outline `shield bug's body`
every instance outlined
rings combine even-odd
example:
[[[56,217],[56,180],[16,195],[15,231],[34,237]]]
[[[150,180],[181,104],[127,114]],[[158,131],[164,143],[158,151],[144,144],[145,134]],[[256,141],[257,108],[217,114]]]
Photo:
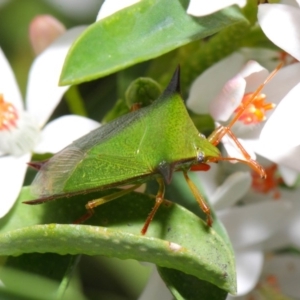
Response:
[[[179,92],[179,68],[175,73],[169,85],[162,95],[151,105],[132,112],[104,125],[75,141],[45,162],[29,164],[39,170],[39,171],[32,185],[32,192],[40,199],[24,202],[28,204],[38,204],[65,196],[70,196],[132,184],[135,186],[106,198],[90,201],[86,206],[88,213],[79,221],[83,221],[92,215],[94,207],[121,196],[125,193],[136,189],[139,185],[155,178],[159,184],[159,190],[156,197],[156,203],[148,217],[142,230],[142,234],[146,233],[148,227],[164,197],[165,184],[171,181],[173,172],[182,171],[187,182],[200,206],[207,216],[207,224],[211,226],[212,222],[209,208],[193,183],[189,178],[187,172],[191,170],[206,170],[210,167],[206,163],[222,160],[233,160],[233,158],[222,157],[216,146],[225,134],[229,134],[238,145],[245,157],[244,162],[249,165],[263,177],[265,176],[264,170],[257,162],[253,161],[234,136],[230,129],[234,122],[227,127],[220,126],[207,138],[199,133],[188,114]]]

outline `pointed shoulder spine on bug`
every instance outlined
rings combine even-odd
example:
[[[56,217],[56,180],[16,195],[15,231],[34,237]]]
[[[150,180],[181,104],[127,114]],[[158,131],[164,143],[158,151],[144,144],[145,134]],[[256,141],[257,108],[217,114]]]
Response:
[[[252,159],[233,134],[231,128],[238,118],[233,119],[228,126],[221,126],[215,129],[207,139],[199,133],[188,114],[180,94],[179,81],[181,71],[177,68],[168,86],[161,96],[152,104],[123,116],[95,130],[75,141],[44,163],[30,163],[39,170],[33,184],[33,191],[40,199],[24,202],[28,204],[38,204],[58,198],[118,187],[128,184],[136,184],[127,191],[132,191],[142,183],[155,178],[159,182],[159,187],[154,207],[148,216],[141,232],[145,234],[147,229],[164,198],[165,183],[170,183],[174,171],[182,171],[185,179],[200,207],[207,216],[207,225],[212,226],[211,210],[194,184],[190,179],[187,172],[191,170],[208,170],[207,162],[217,162],[221,160],[238,160],[248,165],[265,178],[265,171],[256,161]],[[226,133],[231,137],[244,156],[245,160],[228,157],[222,157],[217,146]],[[123,191],[108,197],[88,202],[86,206],[88,213],[79,220],[84,221],[92,215],[95,207],[123,195]],[[245,106],[245,108],[254,100],[263,87],[274,75],[279,70],[280,65],[256,91]]]
[[[220,155],[216,147],[212,146],[197,130],[187,112],[179,90],[179,68],[178,68],[168,86],[161,96],[151,105],[130,113],[102,126],[77,140],[56,154],[46,162],[37,164],[39,171],[32,185],[32,193],[40,198],[35,201],[27,202],[31,204],[40,203],[68,195],[73,195],[116,187],[131,183],[141,183],[162,175],[166,182],[170,182],[173,172],[183,167],[187,168],[192,164],[204,161],[205,157],[216,156]],[[34,166],[35,162],[30,164]]]

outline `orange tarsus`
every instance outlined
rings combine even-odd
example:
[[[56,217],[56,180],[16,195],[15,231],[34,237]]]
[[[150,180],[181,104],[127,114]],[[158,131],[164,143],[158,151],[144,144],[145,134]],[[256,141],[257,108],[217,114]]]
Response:
[[[284,182],[282,178],[277,176],[276,171],[277,173],[277,166],[276,164],[272,164],[272,165],[266,168],[265,169],[267,175],[267,179],[263,181],[258,177],[256,173],[252,172],[252,189],[257,192],[266,194],[272,191],[274,192],[273,197],[275,199],[279,199],[280,197],[280,192],[278,189],[278,185]]]
[[[87,209],[87,213],[82,216],[78,219],[73,222],[73,224],[81,224],[88,220],[94,213],[94,210],[92,209]]]

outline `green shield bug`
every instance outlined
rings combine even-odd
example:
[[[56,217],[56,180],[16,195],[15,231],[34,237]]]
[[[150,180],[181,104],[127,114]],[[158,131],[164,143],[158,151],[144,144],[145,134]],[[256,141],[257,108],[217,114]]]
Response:
[[[207,226],[213,225],[210,210],[204,199],[188,176],[188,170],[209,170],[207,163],[223,160],[237,160],[247,164],[262,177],[266,176],[264,170],[244,149],[230,129],[244,111],[242,110],[232,120],[228,126],[219,126],[207,139],[199,133],[189,115],[180,94],[179,83],[179,67],[175,72],[168,86],[161,96],[149,106],[131,112],[108,123],[80,138],[44,162],[30,163],[31,166],[39,170],[32,184],[32,192],[38,199],[24,202],[28,204],[38,204],[62,197],[66,195],[71,196],[99,190],[105,190],[130,184],[134,184],[134,186],[108,196],[88,202],[86,206],[88,213],[80,219],[80,222],[85,220],[93,214],[93,210],[96,206],[117,198],[135,189],[140,185],[152,179],[156,179],[159,184],[155,205],[146,220],[140,233],[145,234],[150,223],[164,198],[165,184],[171,182],[173,172],[182,171],[187,182],[199,205],[207,216]],[[217,146],[226,133],[232,138],[244,156],[244,160],[228,157],[222,157]],[[255,99],[265,84],[274,76],[276,69],[255,92],[248,102],[244,104],[245,108]]]

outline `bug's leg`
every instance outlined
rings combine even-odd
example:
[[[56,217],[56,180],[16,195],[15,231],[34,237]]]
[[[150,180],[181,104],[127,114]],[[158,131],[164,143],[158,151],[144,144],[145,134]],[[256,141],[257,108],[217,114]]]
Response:
[[[148,228],[151,222],[152,221],[157,210],[163,201],[164,200],[165,186],[164,180],[162,178],[158,178],[160,179],[157,179],[159,185],[159,189],[156,196],[155,203],[155,204],[148,216],[141,231],[142,235],[146,234]]]
[[[206,203],[203,197],[198,190],[198,189],[196,186],[189,177],[186,171],[183,171],[184,176],[187,183],[199,205],[203,212],[206,214],[207,218],[207,224],[210,228],[212,225],[213,221],[211,215],[210,209],[208,205]]]
[[[134,103],[131,105],[130,112],[131,112],[139,110],[141,107],[142,109],[142,104],[140,103]]]
[[[246,164],[251,167],[254,171],[258,173],[263,179],[266,178],[266,173],[264,169],[257,161],[253,160],[234,134],[229,127],[220,126],[208,139],[212,144],[217,145],[227,133],[234,142],[244,156],[245,160],[237,159],[229,157],[224,157],[214,158],[209,161],[230,160],[236,160]]]
[[[79,224],[84,222],[91,217],[94,213],[94,208],[98,206],[106,203],[116,199],[125,195],[135,190],[142,185],[140,184],[139,184],[112,194],[88,202],[85,206],[86,210],[87,208],[87,213],[73,223],[75,224]]]

